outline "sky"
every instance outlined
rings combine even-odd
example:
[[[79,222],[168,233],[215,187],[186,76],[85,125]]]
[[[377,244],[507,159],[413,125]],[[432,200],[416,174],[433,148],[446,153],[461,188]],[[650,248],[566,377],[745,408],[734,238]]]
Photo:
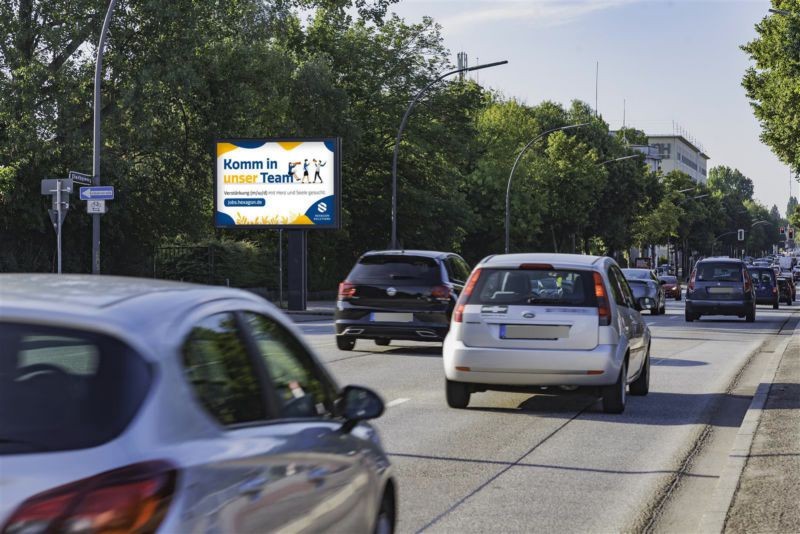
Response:
[[[482,85],[534,106],[545,99],[567,104],[576,98],[595,106],[595,73],[599,61],[597,109],[613,130],[624,124],[652,134],[673,132],[678,126],[705,149],[709,166],[724,165],[738,169],[754,181],[756,199],[769,208],[774,204],[784,214],[790,190],[790,170],[759,140],[760,130],[740,81],[751,60],[738,47],[756,37],[754,24],[768,14],[769,0],[519,0],[515,1],[427,0],[401,0],[390,9],[411,23],[429,15],[442,26],[442,36],[456,63],[455,53],[466,51],[470,65],[507,59],[510,64],[473,73]],[[797,197],[799,183],[792,181],[791,192]]]

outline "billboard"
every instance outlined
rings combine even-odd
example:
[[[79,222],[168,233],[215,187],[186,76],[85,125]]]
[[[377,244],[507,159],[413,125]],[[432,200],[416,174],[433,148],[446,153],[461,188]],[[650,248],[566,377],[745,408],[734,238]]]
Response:
[[[215,142],[214,220],[217,228],[339,229],[341,220],[340,206],[341,198],[340,184],[341,142],[340,138],[282,139],[220,139]]]

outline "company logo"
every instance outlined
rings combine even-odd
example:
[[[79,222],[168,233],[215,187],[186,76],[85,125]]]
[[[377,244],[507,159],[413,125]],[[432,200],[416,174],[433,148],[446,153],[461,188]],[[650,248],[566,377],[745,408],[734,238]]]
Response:
[[[531,312],[527,312],[523,313],[523,318],[529,319],[534,318],[536,317],[535,313]]]
[[[386,291],[387,295],[391,297],[395,296],[397,292],[396,288],[392,287],[390,287],[386,289]]]
[[[481,313],[498,313],[503,314],[507,313],[508,307],[506,306],[483,306],[481,309]]]
[[[320,202],[317,207],[317,210],[321,213],[325,213],[327,210],[327,204],[323,202]]]

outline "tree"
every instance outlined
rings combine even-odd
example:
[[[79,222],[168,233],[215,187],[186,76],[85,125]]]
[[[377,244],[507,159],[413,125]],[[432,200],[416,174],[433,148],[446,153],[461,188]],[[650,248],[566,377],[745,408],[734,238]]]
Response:
[[[791,214],[794,213],[795,209],[798,205],[798,201],[796,197],[792,196],[791,195],[787,204],[786,214],[787,220]]]
[[[773,5],[778,8],[791,11],[790,15],[769,15],[755,26],[759,37],[741,47],[755,64],[746,71],[742,82],[755,114],[762,127],[761,139],[785,162],[795,169],[800,169],[800,116],[797,112],[797,100],[796,89],[800,84],[800,5],[797,0],[773,0]]]

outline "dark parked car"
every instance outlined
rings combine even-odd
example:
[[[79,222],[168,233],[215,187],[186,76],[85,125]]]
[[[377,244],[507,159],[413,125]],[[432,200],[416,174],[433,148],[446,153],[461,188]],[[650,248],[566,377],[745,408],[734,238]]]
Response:
[[[627,269],[621,269],[630,286],[636,300],[647,297],[653,300],[653,305],[650,309],[651,315],[656,315],[665,313],[666,301],[665,292],[662,284],[652,270],[646,269],[631,268]]]
[[[796,289],[793,281],[790,277],[784,276],[778,276],[777,279],[779,290],[780,295],[780,299],[790,306],[795,298],[795,293]]]
[[[357,339],[373,339],[377,345],[388,345],[392,339],[442,342],[449,329],[451,316],[457,299],[470,273],[469,265],[458,255],[446,252],[406,250],[369,251],[359,259],[344,282],[340,283],[335,319],[337,347],[342,350],[353,350]]]
[[[667,298],[673,298],[677,301],[680,301],[682,297],[682,285],[676,276],[671,276],[666,275],[658,277],[663,286],[666,299]]]
[[[753,282],[757,304],[763,304],[772,305],[774,310],[779,308],[779,293],[777,280],[772,269],[764,267],[750,267],[748,270]]]
[[[738,259],[730,258],[708,258],[698,261],[691,274],[687,289],[685,313],[685,319],[689,322],[698,319],[703,315],[733,315],[746,318],[749,323],[755,321],[756,313],[756,295],[751,277],[745,263]]]

